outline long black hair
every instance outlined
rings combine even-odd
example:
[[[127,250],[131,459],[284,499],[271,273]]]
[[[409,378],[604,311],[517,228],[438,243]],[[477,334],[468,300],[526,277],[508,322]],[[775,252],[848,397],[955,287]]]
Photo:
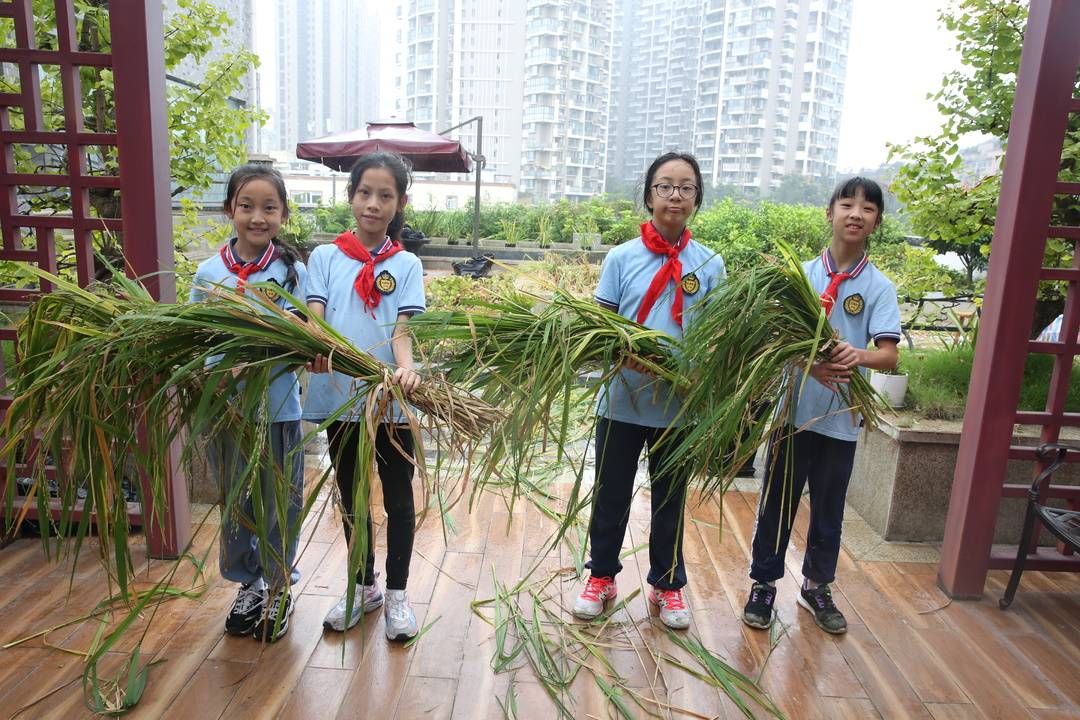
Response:
[[[233,171],[228,180],[223,208],[226,213],[231,212],[233,203],[240,190],[248,183],[255,180],[263,180],[271,184],[277,193],[282,204],[282,221],[288,221],[289,213],[287,190],[282,175],[270,165],[263,163],[246,163]],[[295,264],[300,258],[299,250],[291,243],[276,236],[272,240],[287,268],[285,287],[290,292],[294,291],[298,282],[298,276],[295,269]]]
[[[402,156],[396,153],[385,151],[381,151],[360,157],[351,168],[350,176],[347,186],[347,192],[350,202],[360,184],[365,171],[374,168],[382,168],[390,172],[394,179],[399,198],[405,196],[411,184],[412,178],[410,165]],[[404,209],[396,212],[387,229],[387,234],[393,241],[400,241],[400,236],[405,222]]]

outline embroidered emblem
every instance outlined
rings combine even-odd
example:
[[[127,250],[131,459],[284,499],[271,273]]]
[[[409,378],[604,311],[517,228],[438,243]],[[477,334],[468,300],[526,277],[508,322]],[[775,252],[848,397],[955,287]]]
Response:
[[[396,280],[387,270],[383,270],[375,279],[375,288],[383,295],[390,295],[396,288]]]
[[[282,299],[280,294],[275,289],[267,287],[260,288],[261,292],[265,295],[270,302],[277,303]],[[271,277],[267,282],[269,284],[273,284],[281,287],[277,280]]]
[[[863,311],[865,304],[864,300],[860,294],[853,294],[844,299],[843,306],[844,310],[850,315],[858,315]]]
[[[701,283],[695,273],[691,272],[683,276],[681,283],[682,289],[685,294],[691,296],[696,294],[701,289]]]

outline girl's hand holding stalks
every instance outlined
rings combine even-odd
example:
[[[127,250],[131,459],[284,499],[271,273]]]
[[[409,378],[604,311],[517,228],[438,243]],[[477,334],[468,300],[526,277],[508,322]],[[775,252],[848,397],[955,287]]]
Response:
[[[403,391],[407,394],[411,393],[419,387],[421,383],[420,375],[414,370],[410,368],[400,367],[395,369],[392,379],[393,383],[401,387]]]

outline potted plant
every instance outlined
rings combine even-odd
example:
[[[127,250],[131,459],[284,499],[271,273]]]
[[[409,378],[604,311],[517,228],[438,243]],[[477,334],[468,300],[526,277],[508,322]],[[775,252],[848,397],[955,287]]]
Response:
[[[891,370],[873,370],[870,379],[871,386],[883,396],[892,408],[900,408],[904,406],[908,382],[908,376],[902,370],[899,358],[896,367]]]

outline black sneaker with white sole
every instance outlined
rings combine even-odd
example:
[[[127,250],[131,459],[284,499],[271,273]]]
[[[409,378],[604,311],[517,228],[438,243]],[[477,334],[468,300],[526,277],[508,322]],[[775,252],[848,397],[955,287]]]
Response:
[[[811,612],[818,627],[831,634],[844,634],[847,630],[847,623],[843,615],[836,607],[831,596],[831,590],[827,584],[822,584],[815,588],[809,589],[801,589],[798,604]]]
[[[762,582],[755,582],[752,586],[748,600],[744,608],[742,619],[749,626],[760,629],[766,629],[771,626],[773,619],[773,607],[776,595],[776,587]]]
[[[260,623],[267,600],[267,591],[264,584],[259,590],[252,584],[242,584],[239,590],[225,622],[225,630],[227,634],[240,636],[251,634]]]
[[[288,631],[291,613],[293,608],[290,591],[278,591],[272,594],[264,616],[253,632],[255,639],[263,642],[272,643],[284,636]]]

